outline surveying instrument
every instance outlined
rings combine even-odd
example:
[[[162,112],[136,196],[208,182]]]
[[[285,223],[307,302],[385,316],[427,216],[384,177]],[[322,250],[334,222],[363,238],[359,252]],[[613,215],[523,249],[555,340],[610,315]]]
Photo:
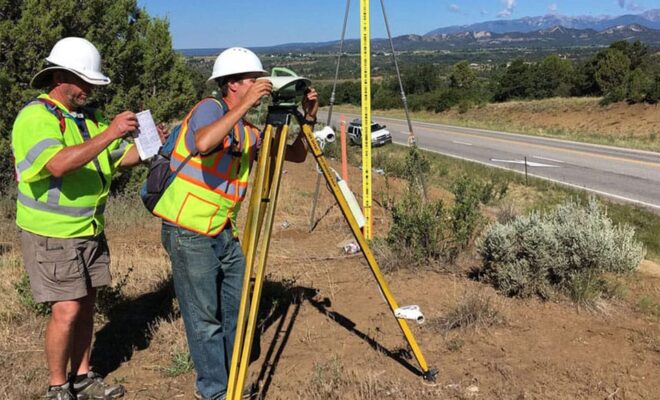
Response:
[[[287,142],[287,135],[292,119],[299,124],[309,149],[314,156],[330,190],[333,194],[357,242],[369,265],[381,292],[395,317],[421,369],[420,375],[426,380],[433,381],[437,374],[437,370],[429,368],[409,327],[406,320],[411,319],[421,323],[424,318],[417,306],[399,307],[393,297],[366,240],[363,235],[332,170],[324,156],[312,128],[312,123],[306,120],[298,109],[298,103],[309,87],[310,81],[284,69],[274,69],[274,76],[260,79],[269,79],[273,84],[273,104],[269,107],[253,185],[242,243],[245,259],[245,273],[237,323],[235,342],[231,362],[226,399],[231,400],[240,400],[245,384],[256,327],[259,305],[263,287],[270,241],[279,192]]]

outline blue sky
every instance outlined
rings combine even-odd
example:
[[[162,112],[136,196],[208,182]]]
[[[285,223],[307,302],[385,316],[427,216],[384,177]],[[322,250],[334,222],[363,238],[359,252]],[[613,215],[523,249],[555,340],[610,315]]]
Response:
[[[174,48],[218,48],[235,46],[254,47],[296,42],[336,41],[340,38],[346,1],[338,0],[138,0],[139,5],[146,8],[150,15],[169,19]],[[423,34],[436,28],[453,25],[460,25],[503,18],[508,19],[544,15],[551,13],[573,16],[586,15],[594,16],[607,15],[637,14],[652,8],[660,8],[660,0],[384,0],[392,36],[407,34]],[[371,0],[371,37],[387,37],[379,0]],[[359,0],[352,0],[346,38],[357,38],[359,27]]]

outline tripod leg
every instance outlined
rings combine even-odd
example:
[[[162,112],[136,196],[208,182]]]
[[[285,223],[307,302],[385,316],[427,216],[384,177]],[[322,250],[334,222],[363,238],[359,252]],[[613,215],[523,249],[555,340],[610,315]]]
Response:
[[[250,356],[256,328],[259,306],[265,275],[265,270],[272,229],[279,191],[286,147],[286,140],[288,125],[283,125],[275,136],[277,147],[277,152],[275,157],[271,159],[270,187],[269,195],[266,199],[267,201],[264,218],[265,223],[258,260],[255,279],[245,333],[240,342],[236,338],[236,343],[241,343],[240,361],[237,354],[232,355],[232,364],[236,359],[239,365],[234,379],[231,374],[227,392],[227,399],[240,400],[248,371]]]
[[[261,225],[258,218],[259,212],[263,203],[263,198],[268,189],[269,179],[270,156],[273,127],[272,125],[268,125],[265,130],[262,145],[260,152],[254,181],[246,220],[246,224],[242,242],[243,251],[247,258],[247,251],[253,242],[258,241],[259,229]]]
[[[245,333],[245,326],[247,313],[249,305],[250,284],[252,277],[253,266],[259,237],[259,233],[261,225],[259,221],[264,202],[262,196],[269,172],[268,168],[270,165],[270,149],[273,129],[271,125],[268,125],[264,133],[264,138],[257,165],[257,169],[254,180],[252,194],[250,201],[242,244],[245,260],[245,269],[237,322],[236,333],[230,366],[228,382],[228,388],[234,388],[236,383],[232,381],[237,376],[238,362],[241,357],[242,344]]]
[[[336,179],[329,166],[327,161],[323,155],[310,126],[306,124],[300,124],[308,144],[317,162],[325,177],[326,181],[339,205],[366,259],[383,295],[390,308],[393,315],[398,306],[392,295],[372,252],[371,251],[366,240],[363,235],[355,218],[352,213],[346,200],[337,183]],[[405,319],[395,317],[422,371],[424,379],[430,380],[434,380],[437,374],[436,370],[430,369]]]
[[[315,220],[315,214],[320,192],[321,174],[317,172],[317,178],[315,187],[315,191],[313,203],[311,213],[310,220],[310,224],[309,231],[311,232],[313,229],[316,221]]]

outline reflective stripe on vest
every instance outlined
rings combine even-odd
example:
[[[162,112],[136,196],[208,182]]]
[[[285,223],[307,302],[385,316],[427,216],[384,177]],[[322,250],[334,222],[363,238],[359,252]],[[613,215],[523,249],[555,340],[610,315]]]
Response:
[[[247,192],[248,182],[253,150],[257,142],[257,134],[252,127],[245,125],[241,119],[222,143],[223,147],[206,155],[194,155],[182,166],[194,144],[194,135],[188,130],[188,123],[194,110],[182,121],[181,130],[173,149],[170,165],[172,171],[180,170],[155,207],[153,213],[164,219],[182,227],[211,237],[218,234],[230,222],[234,236],[238,236],[235,218],[239,207]]]
[[[247,129],[241,119],[234,128],[225,143],[229,141],[229,147],[205,156],[192,157],[180,171],[178,177],[211,190],[230,200],[238,199],[239,201],[243,199],[247,192],[247,180],[241,182],[239,177],[244,153],[248,153],[253,141],[248,128]],[[182,146],[189,153],[189,146],[187,142],[187,129],[179,139],[182,143],[176,145],[171,162],[171,168],[175,171],[183,162],[188,154],[177,151]],[[205,160],[209,165],[205,166]]]
[[[84,207],[64,206],[51,202],[50,193],[49,194],[48,202],[44,203],[33,199],[18,191],[17,200],[27,207],[43,211],[74,217],[90,217],[103,214],[105,208],[105,204],[102,204],[97,207]],[[57,199],[59,202],[59,197]]]
[[[29,150],[24,160],[17,164],[17,169],[19,173],[23,172],[32,166],[32,165],[37,159],[41,153],[49,147],[53,145],[58,145],[62,143],[57,140],[48,138],[50,139],[45,139],[39,142]]]

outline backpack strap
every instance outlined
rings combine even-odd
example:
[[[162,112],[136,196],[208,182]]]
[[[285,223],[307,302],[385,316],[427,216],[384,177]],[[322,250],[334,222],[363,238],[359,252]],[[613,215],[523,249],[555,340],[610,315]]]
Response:
[[[86,119],[87,119],[91,120],[98,128],[99,122],[96,116],[96,109],[87,107],[82,107],[81,112],[85,115]]]
[[[48,111],[58,118],[61,134],[63,135],[66,130],[66,120],[64,114],[57,104],[50,100],[45,98],[38,98],[29,102],[28,105],[38,102],[44,105]],[[75,117],[75,114],[72,116],[84,141],[89,141],[91,137],[85,123],[85,119],[91,119],[97,126],[98,123],[93,109],[83,108],[81,117]],[[105,186],[107,182],[103,174],[97,156],[92,161],[99,175],[103,185]]]
[[[66,130],[66,121],[61,109],[55,103],[50,100],[43,98],[37,98],[33,100],[26,103],[26,106],[31,104],[38,103],[36,102],[43,104],[49,112],[50,112],[57,118],[59,122],[60,132],[63,135]]]
[[[192,111],[191,109],[190,116],[194,112],[194,108],[195,110],[199,104],[200,105],[202,101],[208,99],[212,99],[218,102],[222,108],[224,113],[228,112],[228,107],[225,102],[221,99],[218,99],[212,96],[209,96],[197,103],[193,109]],[[177,168],[174,172],[174,175],[177,175],[180,171],[189,161],[194,155],[193,153],[189,153],[183,161]],[[229,140],[233,140],[233,135],[231,135],[231,139]]]

